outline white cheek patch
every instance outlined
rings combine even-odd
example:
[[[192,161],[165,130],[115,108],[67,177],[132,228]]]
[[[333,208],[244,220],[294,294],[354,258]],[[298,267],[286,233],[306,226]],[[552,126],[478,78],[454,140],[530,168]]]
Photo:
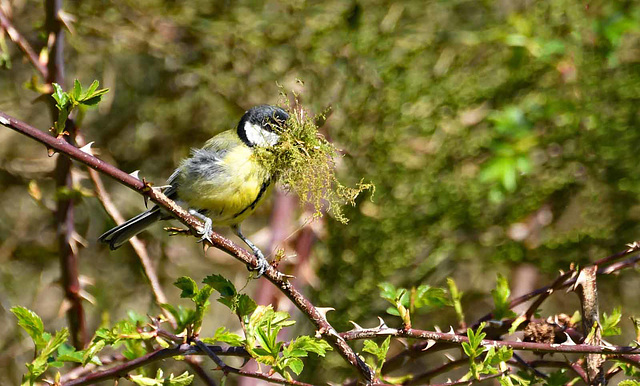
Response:
[[[263,129],[260,125],[253,124],[247,121],[245,124],[244,128],[247,139],[251,144],[259,146],[271,146],[275,145],[278,141],[280,136],[276,133]]]

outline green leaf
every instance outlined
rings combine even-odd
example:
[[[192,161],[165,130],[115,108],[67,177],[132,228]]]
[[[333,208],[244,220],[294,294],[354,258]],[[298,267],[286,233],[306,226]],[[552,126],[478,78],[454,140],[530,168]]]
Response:
[[[508,282],[506,278],[500,274],[498,274],[496,283],[496,287],[491,292],[494,302],[495,307],[493,313],[494,318],[499,320],[505,318],[511,318],[517,315],[510,309],[509,305],[509,301],[510,291]]]
[[[620,306],[614,308],[611,315],[607,315],[607,313],[603,313],[601,318],[602,336],[613,336],[621,334],[621,328],[617,326],[621,320],[622,316],[622,311]]]
[[[52,95],[57,104],[58,109],[60,109],[65,108],[68,103],[68,97],[66,93],[65,93],[60,85],[56,83],[52,83],[53,89],[54,87],[54,92]]]
[[[205,285],[202,289],[195,294],[192,299],[198,308],[199,307],[205,307],[213,291],[213,288],[207,285]]]
[[[83,94],[80,99],[82,100],[87,99],[87,98],[92,96],[99,86],[99,81],[95,80],[94,80],[87,90]]]
[[[86,349],[82,359],[82,363],[84,367],[85,366],[94,359],[95,356],[105,347],[106,343],[103,339],[98,341],[93,341],[87,349]]]
[[[288,358],[285,362],[286,366],[290,368],[296,375],[300,375],[303,369],[304,365],[301,359],[297,358]]]
[[[15,315],[18,320],[18,325],[26,331],[32,339],[38,349],[43,347],[47,342],[43,339],[44,329],[43,323],[40,317],[32,311],[24,307],[17,306],[11,308],[10,311]]]
[[[219,327],[215,332],[213,337],[209,338],[203,338],[202,341],[208,344],[214,344],[220,342],[226,343],[232,346],[242,346],[244,343],[244,339],[240,336],[234,333],[229,332],[225,327]]]
[[[236,295],[237,291],[235,287],[232,282],[220,275],[214,274],[215,275],[210,275],[206,277],[203,281],[203,283],[208,284],[221,294],[222,296],[231,297]]]
[[[241,294],[237,296],[237,306],[236,313],[242,318],[253,313],[257,307],[257,303],[246,294]]]
[[[463,292],[459,291],[455,282],[452,278],[447,278],[447,282],[451,298],[451,302],[453,306],[457,316],[460,323],[464,323],[464,315],[461,302]]]
[[[182,290],[180,297],[183,298],[193,298],[198,292],[198,287],[196,283],[191,277],[184,276],[177,279],[174,283],[175,286]]]
[[[320,356],[324,357],[327,351],[332,350],[331,346],[325,341],[321,339],[316,338],[307,336],[299,336],[286,347],[283,352],[285,357],[286,357],[290,351],[290,356],[297,356],[300,354],[296,351],[308,352],[312,352]]]
[[[81,97],[82,89],[81,83],[80,83],[78,79],[75,79],[74,82],[74,86],[71,94],[74,100],[79,101]]]
[[[440,308],[444,306],[450,305],[447,293],[444,289],[432,287],[428,285],[421,285],[416,289],[415,302],[414,306],[417,308],[421,308],[425,307],[432,308]]]

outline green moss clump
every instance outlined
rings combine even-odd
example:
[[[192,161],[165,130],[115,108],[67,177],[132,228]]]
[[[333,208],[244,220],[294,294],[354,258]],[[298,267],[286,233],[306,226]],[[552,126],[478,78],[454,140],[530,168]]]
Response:
[[[349,187],[342,184],[336,177],[336,157],[340,157],[338,149],[319,132],[316,122],[323,122],[327,119],[325,114],[312,115],[301,107],[296,98],[296,102],[293,106],[286,98],[282,106],[291,116],[282,129],[279,129],[280,139],[277,145],[269,148],[261,147],[256,150],[257,157],[276,177],[277,181],[288,191],[297,194],[300,198],[303,204],[309,204],[314,208],[313,219],[321,217],[325,209],[338,221],[342,223],[348,223],[342,208],[345,204],[355,205],[355,199],[364,191],[369,190],[374,191],[374,186],[369,183],[359,182],[356,187]]]

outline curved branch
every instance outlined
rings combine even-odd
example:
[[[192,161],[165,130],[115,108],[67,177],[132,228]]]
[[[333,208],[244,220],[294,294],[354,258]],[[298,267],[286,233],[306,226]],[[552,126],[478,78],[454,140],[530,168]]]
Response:
[[[191,215],[187,211],[168,198],[157,189],[153,189],[149,184],[136,178],[117,168],[87,153],[68,143],[62,138],[53,137],[0,111],[0,124],[26,135],[65,155],[117,180],[122,184],[142,194],[171,213],[177,219],[196,233],[202,234],[204,224],[197,218]],[[269,265],[262,277],[266,278],[282,291],[294,304],[315,326],[318,334],[324,339],[367,381],[373,381],[373,374],[371,370],[329,323],[324,315],[290,283],[287,277]],[[230,240],[212,231],[210,237],[212,246],[224,251],[248,266],[255,268],[259,265],[256,257]]]
[[[88,385],[111,379],[117,379],[125,376],[131,371],[145,365],[165,359],[178,356],[199,355],[205,355],[200,348],[186,344],[182,344],[169,348],[159,349],[142,356],[105,370],[91,373],[62,383],[61,386],[79,386]],[[209,346],[208,344],[207,348],[218,355],[249,357],[249,354],[241,347],[235,347],[223,348],[219,346]]]
[[[18,32],[0,6],[0,27],[6,31],[12,41],[16,44],[29,60],[38,72],[42,75],[43,79],[48,79],[48,71],[46,66],[40,62],[39,58],[27,40]]]

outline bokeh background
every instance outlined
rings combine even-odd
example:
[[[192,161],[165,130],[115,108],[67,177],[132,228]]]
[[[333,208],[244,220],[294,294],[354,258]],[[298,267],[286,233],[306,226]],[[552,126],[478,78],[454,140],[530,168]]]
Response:
[[[279,193],[245,224],[246,233],[268,251],[282,245],[290,256],[282,268],[296,275],[298,284],[317,305],[337,308],[328,318],[339,330],[350,329],[349,319],[370,327],[386,309],[376,285],[385,280],[404,287],[421,284],[445,286],[447,277],[453,277],[463,292],[469,322],[492,308],[490,292],[498,272],[509,277],[515,294],[546,283],[571,262],[582,264],[621,250],[640,235],[639,111],[640,95],[640,3],[633,1],[567,0],[397,1],[328,0],[236,1],[66,1],[62,9],[74,19],[66,50],[67,88],[76,77],[86,84],[96,79],[111,90],[97,109],[88,111],[81,132],[98,149],[100,157],[160,185],[189,150],[220,131],[233,128],[243,111],[255,104],[278,103],[280,90],[296,91],[307,110],[316,114],[331,106],[332,112],[322,130],[345,153],[338,163],[340,180],[351,185],[363,179],[376,185],[375,197],[363,196],[356,207],[346,208],[350,223],[346,226],[327,218],[310,225],[294,198]],[[55,195],[51,174],[55,162],[40,145],[7,129],[0,129],[0,350],[0,384],[15,384],[32,352],[26,336],[19,332],[9,308],[21,304],[41,314],[49,331],[65,325],[52,206]],[[113,253],[95,239],[113,225],[92,192],[84,170],[77,168],[77,183],[88,193],[76,204],[79,253],[90,331],[105,322],[118,320],[131,311],[141,314],[157,312],[134,251],[127,246]],[[170,237],[158,226],[143,234],[169,298],[176,303],[179,292],[170,285],[178,276],[189,275],[198,280],[211,273],[222,273],[242,287],[248,274],[242,264],[212,249],[205,255],[192,238]],[[0,71],[0,109],[45,130],[50,124],[48,110],[25,85],[35,73],[6,36],[2,54],[11,66]],[[623,329],[633,330],[627,317],[637,311],[638,274],[632,271],[600,280],[603,310],[609,312],[615,303],[624,306]],[[19,31],[38,49],[42,47],[44,11],[40,1],[2,1]],[[129,218],[145,207],[139,195],[106,180],[118,208]],[[456,323],[453,309],[418,316],[413,326],[429,329]],[[282,309],[291,309],[267,284],[252,280],[245,289],[263,302],[274,302]],[[558,295],[542,309],[542,316],[561,311],[571,313],[580,306],[574,294]],[[238,327],[222,306],[214,303],[204,329],[224,325]],[[304,374],[317,380],[318,368],[310,364]],[[312,332],[308,322],[300,319],[297,332]],[[339,366],[337,355],[323,365]],[[386,315],[388,325],[400,323]]]

